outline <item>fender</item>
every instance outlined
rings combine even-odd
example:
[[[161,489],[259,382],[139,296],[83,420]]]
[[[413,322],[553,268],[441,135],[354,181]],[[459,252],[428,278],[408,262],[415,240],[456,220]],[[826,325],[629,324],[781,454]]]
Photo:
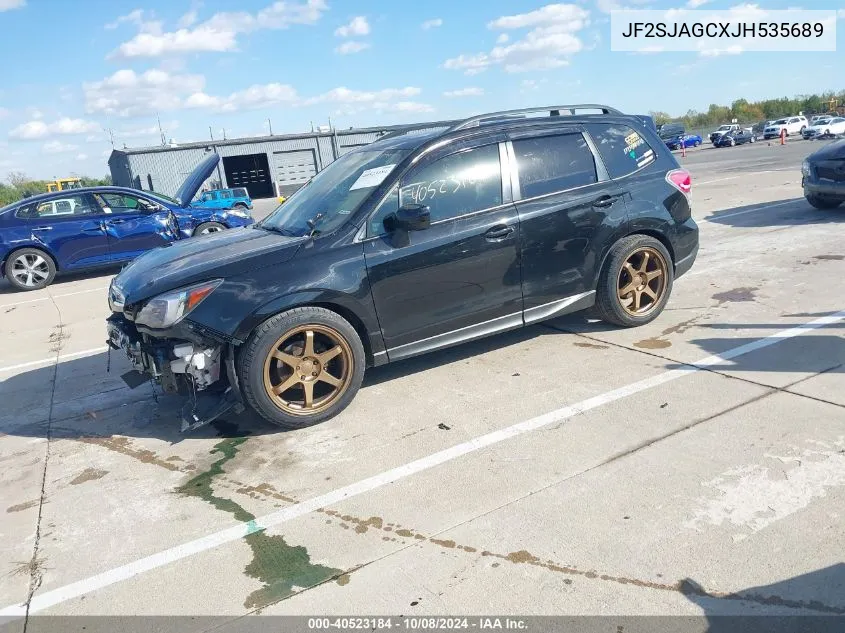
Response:
[[[599,279],[602,273],[611,249],[616,242],[625,237],[635,234],[641,234],[648,235],[657,239],[667,248],[674,264],[675,260],[675,252],[669,236],[666,230],[671,225],[666,221],[653,218],[639,217],[627,221],[619,226],[613,234],[611,239],[607,241],[600,254],[600,264],[595,271],[595,277],[592,281],[592,289],[597,288]]]
[[[245,341],[254,329],[269,318],[279,313],[296,307],[309,306],[320,306],[337,312],[351,323],[358,332],[372,365],[378,365],[387,361],[384,342],[371,297],[361,300],[344,293],[328,289],[319,288],[298,291],[269,301],[256,310],[242,321],[234,333],[234,339]]]

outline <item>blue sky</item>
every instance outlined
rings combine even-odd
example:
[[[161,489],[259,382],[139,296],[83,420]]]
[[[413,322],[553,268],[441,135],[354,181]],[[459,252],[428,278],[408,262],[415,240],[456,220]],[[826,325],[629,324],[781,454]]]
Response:
[[[72,174],[105,175],[112,129],[117,147],[159,144],[157,113],[168,138],[178,143],[206,139],[211,125],[214,137],[268,134],[268,117],[276,134],[306,131],[311,125],[363,126],[455,118],[485,111],[568,102],[601,102],[629,112],[665,111],[676,114],[741,97],[755,99],[845,88],[840,53],[751,53],[709,56],[692,53],[633,54],[609,51],[609,10],[613,8],[730,8],[740,3],[720,0],[576,0],[557,4],[525,0],[446,1],[350,0],[73,0],[0,0],[0,54],[5,62],[0,100],[0,175],[19,170],[33,177],[52,178]],[[797,0],[758,2],[763,9],[799,7]],[[812,2],[804,8],[835,8],[835,2]],[[845,48],[841,27],[837,35],[837,49]]]

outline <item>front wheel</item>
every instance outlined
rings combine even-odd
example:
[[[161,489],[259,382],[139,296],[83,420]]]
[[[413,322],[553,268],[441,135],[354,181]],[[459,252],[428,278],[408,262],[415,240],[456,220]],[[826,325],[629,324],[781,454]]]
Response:
[[[24,248],[12,253],[7,260],[5,268],[5,274],[8,280],[15,288],[26,291],[44,288],[52,282],[56,274],[56,266],[53,260],[47,253],[35,248]]]
[[[265,322],[254,331],[239,355],[239,373],[241,385],[247,403],[268,421],[286,429],[299,429],[322,422],[338,414],[349,405],[359,389],[363,379],[366,360],[363,345],[354,327],[337,313],[318,307],[302,307],[283,312]]]
[[[693,147],[699,147],[701,144],[701,142],[696,140],[693,145],[695,146]]]
[[[667,250],[659,240],[645,235],[632,235],[620,240],[611,248],[598,283],[596,301],[596,311],[599,317],[606,322],[625,327],[639,326],[650,322],[659,316],[668,301],[673,286],[674,272],[672,260]]]
[[[829,199],[813,195],[806,195],[805,197],[811,206],[817,209],[827,210],[837,208],[842,202],[842,200]]]
[[[223,224],[216,222],[205,222],[196,227],[193,233],[194,236],[207,235],[213,233],[219,232],[225,230],[226,228]]]

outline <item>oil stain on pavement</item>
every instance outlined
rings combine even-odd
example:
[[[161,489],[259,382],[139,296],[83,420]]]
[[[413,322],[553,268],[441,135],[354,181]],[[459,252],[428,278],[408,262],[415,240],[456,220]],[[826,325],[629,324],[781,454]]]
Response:
[[[342,576],[344,571],[312,563],[306,547],[289,545],[281,535],[269,535],[262,529],[256,526],[256,530],[243,538],[252,550],[253,558],[244,570],[247,575],[263,583],[263,587],[250,594],[243,603],[245,607],[251,609],[261,608],[295,594],[294,588],[308,588]],[[238,520],[248,524],[257,518],[234,501],[214,495],[212,484],[215,478],[224,473],[224,465],[236,456],[240,446],[247,442],[247,437],[229,437],[216,444],[210,453],[221,455],[206,471],[199,474],[177,489],[178,493],[199,498],[221,511],[230,513]]]

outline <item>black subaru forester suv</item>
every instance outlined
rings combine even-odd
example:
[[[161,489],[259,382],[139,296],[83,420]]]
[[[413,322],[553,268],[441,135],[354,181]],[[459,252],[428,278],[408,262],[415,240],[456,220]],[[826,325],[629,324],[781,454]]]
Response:
[[[189,396],[183,412],[183,431],[204,424],[233,408],[251,407],[269,421],[286,428],[306,427],[336,415],[352,401],[368,368],[592,307],[599,318],[620,326],[637,326],[654,320],[667,304],[674,280],[691,268],[698,250],[698,227],[690,215],[690,179],[645,119],[601,105],[570,105],[503,112],[474,117],[446,128],[403,130],[345,155],[326,167],[264,220],[250,227],[178,242],[140,256],[114,279],[109,291],[109,344],[126,352],[135,368],[123,377],[131,387],[152,378],[167,392]]]

